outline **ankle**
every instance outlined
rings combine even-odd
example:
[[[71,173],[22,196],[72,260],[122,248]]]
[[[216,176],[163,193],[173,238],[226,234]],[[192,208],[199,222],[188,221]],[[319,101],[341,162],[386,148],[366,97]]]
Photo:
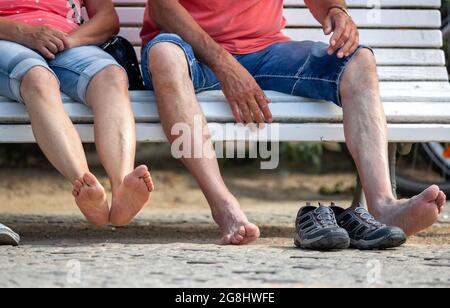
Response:
[[[386,207],[394,206],[398,200],[392,195],[387,195],[389,196],[380,196],[368,202],[369,208],[371,213],[376,217],[378,217],[382,215],[385,211]]]

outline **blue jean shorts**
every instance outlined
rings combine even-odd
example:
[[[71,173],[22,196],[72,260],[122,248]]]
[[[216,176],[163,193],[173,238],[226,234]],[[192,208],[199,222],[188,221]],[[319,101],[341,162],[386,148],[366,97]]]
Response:
[[[20,86],[23,78],[33,67],[44,67],[54,74],[60,85],[62,93],[63,92],[76,101],[87,104],[86,99],[86,94],[90,81],[101,71],[110,66],[119,66],[115,59],[98,47],[94,46],[85,46],[71,49],[58,54],[54,60],[48,61],[43,58],[40,54],[22,45],[8,41],[0,40],[0,96],[4,96],[23,103],[20,91]]]
[[[328,45],[320,42],[304,41],[289,41],[272,45],[261,51],[254,53],[234,56],[254,77],[263,90],[271,90],[297,96],[330,101],[341,107],[340,90],[340,83],[342,75],[355,54],[362,48],[368,48],[364,46],[360,46],[357,51],[348,57],[340,59],[335,54],[330,56],[327,52]],[[178,35],[163,33],[152,40],[143,48],[142,61],[142,68],[146,86],[149,90],[153,90],[152,79],[149,68],[148,57],[149,50],[158,43],[172,43],[180,47],[184,52],[188,61],[191,76],[196,92],[221,89],[220,83],[215,74],[208,66],[200,62],[196,57],[192,47]]]

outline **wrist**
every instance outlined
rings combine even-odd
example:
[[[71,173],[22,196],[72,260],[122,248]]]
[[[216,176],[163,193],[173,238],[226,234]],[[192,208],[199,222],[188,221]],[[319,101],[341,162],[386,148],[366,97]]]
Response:
[[[349,17],[351,17],[351,16],[346,6],[340,5],[332,5],[328,10],[327,15],[328,17],[331,13],[333,15],[339,13],[343,13]]]
[[[21,44],[27,43],[25,37],[27,33],[30,33],[30,30],[31,26],[24,24],[18,23],[13,26],[11,34],[15,41]]]
[[[211,69],[218,75],[220,75],[227,72],[234,63],[235,59],[230,53],[223,49],[223,51],[220,51],[217,55],[213,57],[212,62],[210,65]]]
[[[68,46],[65,47],[68,49],[70,49],[78,47],[82,45],[82,44],[79,39],[75,36],[73,35],[71,35],[67,37]]]

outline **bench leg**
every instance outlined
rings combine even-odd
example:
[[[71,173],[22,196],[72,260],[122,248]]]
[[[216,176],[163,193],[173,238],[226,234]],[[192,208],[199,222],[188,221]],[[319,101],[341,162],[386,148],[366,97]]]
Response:
[[[389,146],[389,159],[390,175],[392,186],[392,190],[395,198],[397,198],[398,197],[397,192],[396,170],[397,162],[397,155],[398,145],[395,143],[390,143]]]

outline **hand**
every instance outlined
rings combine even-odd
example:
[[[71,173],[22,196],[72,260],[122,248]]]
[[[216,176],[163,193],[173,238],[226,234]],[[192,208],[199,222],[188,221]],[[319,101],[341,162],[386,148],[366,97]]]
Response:
[[[48,26],[26,26],[22,32],[21,43],[26,46],[39,52],[47,59],[53,60],[58,53],[64,51],[69,45],[66,34],[58,30],[52,28]]]
[[[342,58],[350,56],[354,52],[356,51],[359,46],[359,32],[356,25],[351,17],[349,16],[339,8],[334,8],[330,10],[330,11],[324,22],[324,31],[326,35],[330,35],[333,31],[334,33],[330,40],[330,46],[327,52],[331,55],[338,51],[337,56],[338,58]]]
[[[258,123],[262,128],[265,122],[270,123],[272,122],[272,115],[269,108],[269,101],[264,92],[259,86],[251,74],[235,59],[230,54],[225,64],[221,66],[220,70],[216,71],[217,76],[221,83],[223,91],[230,105],[234,116],[237,122],[241,124],[247,123],[253,131],[255,128],[254,123]]]

